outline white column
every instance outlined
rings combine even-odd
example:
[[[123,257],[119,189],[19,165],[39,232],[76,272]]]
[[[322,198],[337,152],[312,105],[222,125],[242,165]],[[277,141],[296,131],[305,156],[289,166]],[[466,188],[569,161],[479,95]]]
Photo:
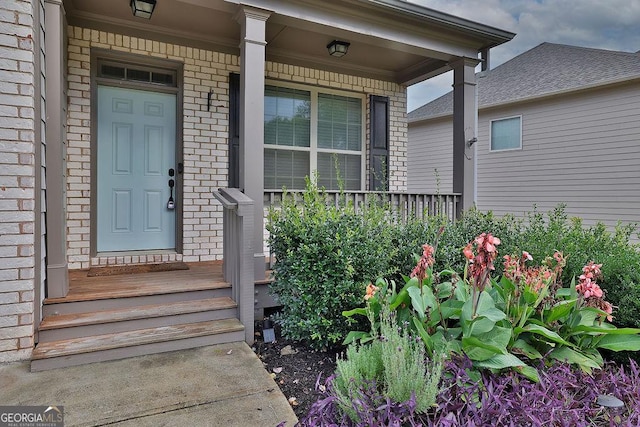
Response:
[[[254,201],[254,222],[252,243],[254,250],[255,272],[257,280],[264,277],[265,272],[263,204],[264,190],[264,114],[266,22],[272,12],[247,6],[240,6],[236,18],[241,26],[241,34],[240,121],[240,188],[248,197]]]
[[[454,71],[453,98],[453,192],[462,194],[462,202],[459,206],[459,212],[471,208],[475,203],[475,162],[476,150],[477,124],[476,120],[477,108],[475,99],[476,95],[476,81],[475,70],[478,60],[474,58],[460,58],[450,64]]]

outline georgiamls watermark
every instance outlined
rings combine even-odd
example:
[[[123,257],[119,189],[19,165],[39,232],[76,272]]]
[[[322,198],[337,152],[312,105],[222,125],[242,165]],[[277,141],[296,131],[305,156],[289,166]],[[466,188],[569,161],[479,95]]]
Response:
[[[64,413],[63,406],[0,406],[0,427],[64,427]]]

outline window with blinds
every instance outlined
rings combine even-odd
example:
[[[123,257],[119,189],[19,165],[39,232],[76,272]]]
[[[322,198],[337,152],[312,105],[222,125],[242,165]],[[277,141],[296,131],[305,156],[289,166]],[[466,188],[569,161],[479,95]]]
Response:
[[[305,189],[305,177],[317,171],[319,185],[331,190],[339,189],[341,182],[346,190],[361,190],[363,186],[364,135],[363,98],[314,88],[306,89],[287,87],[265,86],[265,106],[264,129],[265,157],[264,185],[265,189],[279,190],[284,186],[290,189]]]

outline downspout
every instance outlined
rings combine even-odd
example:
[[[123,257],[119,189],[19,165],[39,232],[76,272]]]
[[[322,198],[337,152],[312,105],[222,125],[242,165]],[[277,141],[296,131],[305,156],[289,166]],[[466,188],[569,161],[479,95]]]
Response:
[[[485,77],[486,73],[490,68],[490,48],[485,48],[479,51],[481,62],[481,70],[477,75],[475,97],[475,115],[474,122],[476,138],[479,132],[479,103],[480,79]],[[473,193],[473,201],[477,208],[478,188],[478,169],[477,144],[475,144],[473,153],[474,159],[474,170]]]
[[[473,154],[474,167],[473,188],[473,204],[477,209],[477,199],[478,177],[478,148],[477,150],[478,143],[473,144]],[[478,122],[479,88],[478,79],[477,79],[475,95],[475,104],[474,123],[475,137],[477,140],[478,130]]]

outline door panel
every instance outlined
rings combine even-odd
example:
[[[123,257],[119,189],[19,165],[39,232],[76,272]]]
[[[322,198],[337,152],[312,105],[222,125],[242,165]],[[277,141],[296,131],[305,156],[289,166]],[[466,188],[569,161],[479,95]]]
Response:
[[[175,249],[176,211],[166,208],[170,193],[168,184],[170,167],[175,169],[176,95],[102,86],[98,88],[97,218],[97,252],[112,251],[166,249]]]

